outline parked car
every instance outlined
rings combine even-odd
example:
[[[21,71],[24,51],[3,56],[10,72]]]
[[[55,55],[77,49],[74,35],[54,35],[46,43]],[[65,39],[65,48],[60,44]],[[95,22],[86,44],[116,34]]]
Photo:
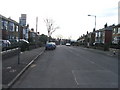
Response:
[[[29,42],[27,40],[23,39],[12,39],[10,40],[12,48],[20,47],[21,49],[21,51],[25,51],[27,49],[28,51],[29,47]]]
[[[53,46],[54,49],[56,49],[56,43],[54,42],[50,42]]]
[[[2,43],[2,50],[6,50],[7,48],[11,46],[11,42],[8,40],[0,40],[0,43]]]
[[[24,39],[20,39],[20,42],[24,42],[28,44],[30,43],[28,41]]]
[[[11,46],[14,48],[18,47],[18,43],[19,45],[18,40],[19,39],[10,39],[9,41],[11,42]]]
[[[54,50],[56,48],[56,44],[54,42],[50,42],[46,44],[45,49],[48,50]]]
[[[94,46],[100,44],[100,42],[94,42],[93,44]]]
[[[96,46],[101,46],[105,44],[98,42],[94,42],[93,45]]]
[[[27,40],[23,39],[10,39],[12,40],[8,40],[10,41],[12,46],[18,46],[18,44],[23,43],[25,43],[29,44],[29,42]],[[21,43],[19,43],[19,42],[20,42]]]
[[[66,43],[66,46],[71,46],[71,44],[70,43]]]

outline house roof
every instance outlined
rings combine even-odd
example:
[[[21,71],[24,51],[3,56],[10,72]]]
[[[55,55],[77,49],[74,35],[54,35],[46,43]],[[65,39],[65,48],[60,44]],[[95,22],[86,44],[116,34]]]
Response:
[[[115,26],[114,27],[114,28],[119,27],[120,27],[120,24],[119,24]]]
[[[0,16],[1,18],[14,23],[16,24],[20,24],[18,22],[10,18],[6,18],[6,17],[0,14]]]

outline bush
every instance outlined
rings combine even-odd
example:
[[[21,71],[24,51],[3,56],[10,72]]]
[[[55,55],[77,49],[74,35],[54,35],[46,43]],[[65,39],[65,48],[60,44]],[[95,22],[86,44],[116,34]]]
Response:
[[[29,44],[25,42],[19,42],[19,46],[21,49],[21,51],[29,50]]]

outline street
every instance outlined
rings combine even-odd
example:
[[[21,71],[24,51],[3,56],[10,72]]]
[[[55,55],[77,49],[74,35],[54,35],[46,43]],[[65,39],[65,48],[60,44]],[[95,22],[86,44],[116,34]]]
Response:
[[[79,47],[68,46],[58,45],[56,49],[55,50],[51,50],[45,51],[43,55],[38,58],[22,76],[18,80],[12,87],[13,88],[117,88],[118,86],[118,61],[117,57],[112,56],[108,54],[103,51],[96,50],[87,48]]]

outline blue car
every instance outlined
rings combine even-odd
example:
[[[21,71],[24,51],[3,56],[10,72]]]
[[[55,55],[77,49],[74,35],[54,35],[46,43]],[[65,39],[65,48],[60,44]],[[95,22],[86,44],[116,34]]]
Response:
[[[50,42],[46,44],[45,49],[48,50],[54,50],[56,48],[56,44],[52,42]]]

